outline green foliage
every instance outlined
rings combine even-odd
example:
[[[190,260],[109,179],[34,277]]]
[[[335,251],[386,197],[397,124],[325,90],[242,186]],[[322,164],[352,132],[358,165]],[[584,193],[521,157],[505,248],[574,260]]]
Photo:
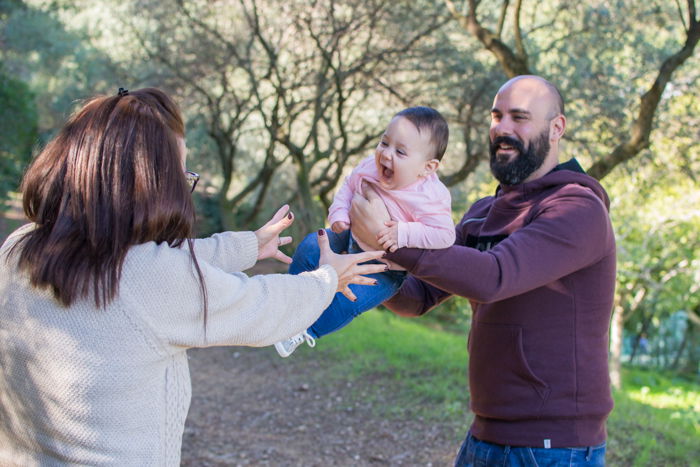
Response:
[[[35,144],[37,135],[37,112],[34,103],[34,97],[25,83],[11,78],[0,68],[0,108],[2,112],[0,116],[0,206],[10,191],[16,191],[19,185],[24,168],[30,159],[33,145]]]
[[[692,149],[681,157],[674,150],[660,151],[654,143],[651,149],[653,156],[646,165],[630,170],[622,167],[605,180],[612,200],[611,215],[616,230],[618,249],[618,273],[617,300],[625,318],[625,330],[632,336],[646,334],[651,342],[657,340],[664,345],[656,349],[663,354],[657,361],[668,367],[675,363],[679,367],[693,355],[693,350],[700,345],[697,334],[689,333],[683,348],[684,335],[660,335],[662,324],[679,311],[689,312],[700,307],[700,215],[700,193],[693,172],[689,172],[683,167],[695,167],[700,161],[698,143],[679,138],[677,148]],[[664,148],[674,148],[668,141],[664,141]],[[678,101],[688,103],[686,98],[678,96]]]

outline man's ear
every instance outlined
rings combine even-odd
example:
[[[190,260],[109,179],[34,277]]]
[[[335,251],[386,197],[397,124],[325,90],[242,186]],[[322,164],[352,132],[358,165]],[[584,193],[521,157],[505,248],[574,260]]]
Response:
[[[566,120],[565,116],[560,114],[553,118],[550,122],[550,141],[558,141],[562,138],[566,128]]]
[[[425,163],[423,174],[423,176],[426,176],[436,172],[440,164],[440,162],[436,159],[431,159]]]

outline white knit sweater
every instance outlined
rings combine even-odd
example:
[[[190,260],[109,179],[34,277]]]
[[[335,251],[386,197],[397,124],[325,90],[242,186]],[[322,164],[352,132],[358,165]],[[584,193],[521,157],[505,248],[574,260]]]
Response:
[[[179,465],[182,436],[191,397],[191,389],[186,349],[218,345],[265,346],[305,330],[332,300],[337,284],[337,275],[329,265],[298,276],[279,274],[249,277],[239,272],[253,266],[257,257],[257,241],[253,232],[225,233],[195,242],[195,249],[208,290],[208,321],[205,335],[200,285],[186,246],[180,249],[149,243],[132,247],[125,259],[117,298],[104,309],[97,309],[90,300],[80,300],[67,309],[58,304],[49,291],[30,287],[27,277],[16,270],[16,258],[6,261],[7,248],[17,239],[15,232],[0,249],[0,465],[117,465],[124,466]]]

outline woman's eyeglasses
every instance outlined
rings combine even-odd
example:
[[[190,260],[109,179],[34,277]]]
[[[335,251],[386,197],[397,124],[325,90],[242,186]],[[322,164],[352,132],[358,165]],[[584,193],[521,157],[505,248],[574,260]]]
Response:
[[[194,172],[190,171],[185,171],[185,174],[186,180],[190,188],[190,191],[193,192],[196,186],[198,181],[199,181],[200,175]]]

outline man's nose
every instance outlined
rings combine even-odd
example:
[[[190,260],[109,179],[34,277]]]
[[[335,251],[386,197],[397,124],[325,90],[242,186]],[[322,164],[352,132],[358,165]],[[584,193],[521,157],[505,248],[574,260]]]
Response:
[[[498,136],[513,136],[513,128],[511,122],[507,119],[500,119],[502,120],[492,122],[491,128],[491,132],[493,136],[497,137]]]

